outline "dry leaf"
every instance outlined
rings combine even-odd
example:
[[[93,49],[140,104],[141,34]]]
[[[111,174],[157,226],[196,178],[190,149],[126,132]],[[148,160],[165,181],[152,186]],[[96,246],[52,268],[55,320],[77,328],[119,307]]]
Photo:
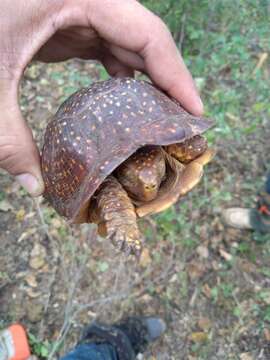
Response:
[[[55,219],[54,217],[51,221],[51,225],[56,228],[58,229],[59,228],[63,225],[61,221],[57,216]]]
[[[270,342],[270,330],[266,328],[264,328],[264,335],[267,341]]]
[[[210,299],[212,297],[211,293],[211,289],[207,283],[203,285],[202,290],[202,291],[207,298]]]
[[[220,255],[227,261],[231,261],[233,257],[233,256],[224,250],[220,248],[219,251]]]
[[[146,267],[150,264],[152,260],[150,254],[149,255],[149,250],[146,248],[144,248],[140,257],[140,264],[142,267]]]
[[[199,328],[205,331],[208,331],[212,326],[211,320],[209,318],[205,317],[201,317],[198,321],[198,324]]]
[[[207,333],[203,332],[193,332],[189,337],[190,340],[194,342],[204,342],[208,340],[208,336]]]
[[[259,70],[262,67],[264,63],[267,59],[268,57],[268,53],[264,52],[265,53],[261,53],[259,57],[259,59],[252,73],[254,75],[258,69]]]
[[[194,280],[199,278],[204,274],[205,268],[203,264],[199,262],[192,262],[187,265],[187,271],[189,276],[191,280]]]
[[[36,256],[31,258],[29,263],[30,267],[36,270],[44,266],[45,262],[45,259],[40,255]]]
[[[35,241],[34,246],[31,252],[31,257],[39,256],[40,255],[44,257],[46,256],[46,248],[42,245],[37,242],[36,243]]]
[[[26,239],[32,235],[36,232],[36,229],[35,228],[31,228],[21,234],[17,241],[19,243]]]
[[[247,352],[245,353],[240,354],[240,359],[243,360],[254,360],[254,359],[251,354],[252,353]]]
[[[209,256],[209,252],[207,246],[201,245],[197,247],[196,251],[201,258],[207,259]]]
[[[16,220],[21,222],[22,220],[23,222],[26,213],[24,209],[22,208],[16,212]]]
[[[41,294],[42,293],[38,291],[34,291],[32,288],[26,288],[26,292],[29,297],[32,298],[36,298],[40,296]]]
[[[44,246],[40,245],[39,243],[35,243],[34,247],[31,252],[31,256],[30,261],[29,263],[32,268],[36,270],[39,269],[45,265],[46,250]]]
[[[38,286],[37,280],[35,276],[33,275],[35,274],[28,274],[25,278],[26,283],[31,287],[35,288],[36,287]]]
[[[5,212],[6,212],[13,209],[13,207],[7,200],[4,200],[0,201],[0,211]]]

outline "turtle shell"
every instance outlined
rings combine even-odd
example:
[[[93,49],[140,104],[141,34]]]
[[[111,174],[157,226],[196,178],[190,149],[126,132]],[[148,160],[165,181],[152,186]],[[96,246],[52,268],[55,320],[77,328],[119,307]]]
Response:
[[[48,125],[45,134],[41,160],[43,177],[45,184],[45,196],[58,213],[75,222],[87,222],[87,216],[89,200],[99,186],[109,174],[139,148],[146,145],[167,145],[180,142],[202,133],[212,126],[212,121],[190,115],[174,100],[170,98],[150,83],[130,78],[113,78],[106,81],[95,83],[87,88],[83,88],[72,95],[62,104]]]

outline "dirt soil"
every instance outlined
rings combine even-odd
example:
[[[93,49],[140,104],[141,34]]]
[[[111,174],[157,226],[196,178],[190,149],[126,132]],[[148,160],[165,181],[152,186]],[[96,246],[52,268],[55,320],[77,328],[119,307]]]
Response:
[[[218,141],[215,145],[218,151],[216,158],[207,168],[205,179],[184,201],[186,221],[173,237],[163,236],[159,229],[165,226],[158,217],[145,220],[141,225],[151,234],[142,259],[139,264],[118,254],[110,244],[96,236],[96,228],[90,225],[70,226],[50,208],[43,198],[32,199],[5,172],[0,172],[0,326],[4,327],[15,321],[22,322],[40,346],[44,345],[47,350],[46,357],[53,359],[62,354],[75,343],[83,327],[96,319],[107,322],[116,321],[128,314],[157,314],[164,318],[168,325],[168,329],[163,339],[152,346],[142,359],[173,359],[209,359],[213,360],[238,359],[243,360],[270,359],[270,269],[269,264],[270,242],[256,242],[256,236],[249,232],[224,228],[221,218],[223,208],[233,205],[251,205],[255,203],[257,193],[262,185],[269,158],[270,149],[269,136],[269,122],[264,122],[256,133],[247,134],[245,140]],[[75,60],[65,64],[47,65],[33,65],[27,71],[21,90],[21,108],[41,148],[44,129],[50,115],[54,113],[61,101],[81,83],[82,77],[85,84],[98,79],[100,70],[94,65]],[[181,218],[181,204],[176,207],[177,217]],[[201,201],[198,207],[194,205],[195,197]],[[199,239],[199,243],[192,243],[193,236]],[[168,223],[174,222],[168,212]],[[71,80],[72,86],[64,87]],[[183,237],[190,242],[182,242]]]

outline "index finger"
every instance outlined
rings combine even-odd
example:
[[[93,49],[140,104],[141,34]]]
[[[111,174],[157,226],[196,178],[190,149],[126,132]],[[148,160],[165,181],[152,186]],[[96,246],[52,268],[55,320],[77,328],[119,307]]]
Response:
[[[103,39],[116,46],[138,54],[143,60],[145,70],[152,80],[156,84],[181,103],[184,108],[195,115],[201,115],[203,111],[203,106],[191,75],[184,63],[180,54],[168,29],[162,21],[138,2],[134,0],[106,0],[101,2],[100,0],[95,0],[91,3],[93,7],[89,15],[89,19],[91,24]]]

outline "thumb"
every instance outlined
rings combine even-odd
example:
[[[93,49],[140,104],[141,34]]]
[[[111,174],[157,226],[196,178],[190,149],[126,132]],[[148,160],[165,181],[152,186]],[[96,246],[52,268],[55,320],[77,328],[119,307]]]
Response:
[[[39,153],[33,138],[32,133],[23,118],[18,105],[18,99],[17,86],[13,91],[10,87],[6,92],[1,85],[0,112],[0,167],[8,171],[11,175],[15,175],[17,181],[33,196],[41,195],[44,190],[44,186],[41,174]]]

